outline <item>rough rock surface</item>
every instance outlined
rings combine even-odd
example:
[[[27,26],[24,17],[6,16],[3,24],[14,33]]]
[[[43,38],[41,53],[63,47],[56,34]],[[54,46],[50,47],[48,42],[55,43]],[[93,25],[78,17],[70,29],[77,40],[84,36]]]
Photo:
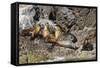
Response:
[[[94,8],[88,8],[72,7],[68,7],[50,6],[32,5],[20,5],[19,10],[20,13],[19,18],[19,23],[20,33],[25,29],[31,28],[35,28],[32,26],[37,23],[43,26],[48,23],[52,33],[54,29],[55,31],[55,27],[58,26],[60,27],[61,33],[64,35],[60,36],[64,39],[67,39],[70,45],[68,46],[77,46],[78,48],[79,49],[74,49],[63,47],[61,47],[56,44],[50,43],[45,41],[43,38],[37,37],[33,40],[30,40],[30,36],[19,36],[19,62],[20,64],[27,63],[34,63],[45,62],[62,61],[69,61],[86,60],[92,60],[96,59],[96,9]],[[77,40],[77,42],[73,43],[72,39],[74,38],[72,37],[75,36]],[[68,33],[71,33],[73,36],[68,36]]]

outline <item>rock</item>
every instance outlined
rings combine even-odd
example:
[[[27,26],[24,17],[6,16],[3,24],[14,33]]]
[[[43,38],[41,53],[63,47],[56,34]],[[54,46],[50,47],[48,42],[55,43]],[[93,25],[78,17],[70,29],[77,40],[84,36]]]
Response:
[[[34,7],[35,6],[31,5],[26,6],[28,5],[19,5],[19,28],[20,32],[25,29],[32,28],[33,27],[32,23],[33,25],[33,17],[34,17],[36,13],[34,9]]]
[[[83,45],[82,51],[91,51],[95,48],[93,48],[93,44],[89,43],[87,43]]]

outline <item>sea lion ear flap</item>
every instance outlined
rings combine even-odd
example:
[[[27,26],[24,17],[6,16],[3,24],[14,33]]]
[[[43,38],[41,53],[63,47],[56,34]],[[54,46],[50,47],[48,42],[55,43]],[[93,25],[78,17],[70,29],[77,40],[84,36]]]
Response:
[[[77,38],[73,35],[72,35],[74,39],[73,38],[72,42],[75,43],[77,42]]]
[[[74,35],[74,39],[72,41],[73,43],[77,42],[77,39]]]

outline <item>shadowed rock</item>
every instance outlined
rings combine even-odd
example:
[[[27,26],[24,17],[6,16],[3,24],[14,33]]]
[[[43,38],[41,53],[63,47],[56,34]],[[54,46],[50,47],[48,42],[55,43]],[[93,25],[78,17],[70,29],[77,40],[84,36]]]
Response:
[[[95,48],[93,48],[93,44],[89,43],[87,43],[83,45],[82,51],[91,51]]]

